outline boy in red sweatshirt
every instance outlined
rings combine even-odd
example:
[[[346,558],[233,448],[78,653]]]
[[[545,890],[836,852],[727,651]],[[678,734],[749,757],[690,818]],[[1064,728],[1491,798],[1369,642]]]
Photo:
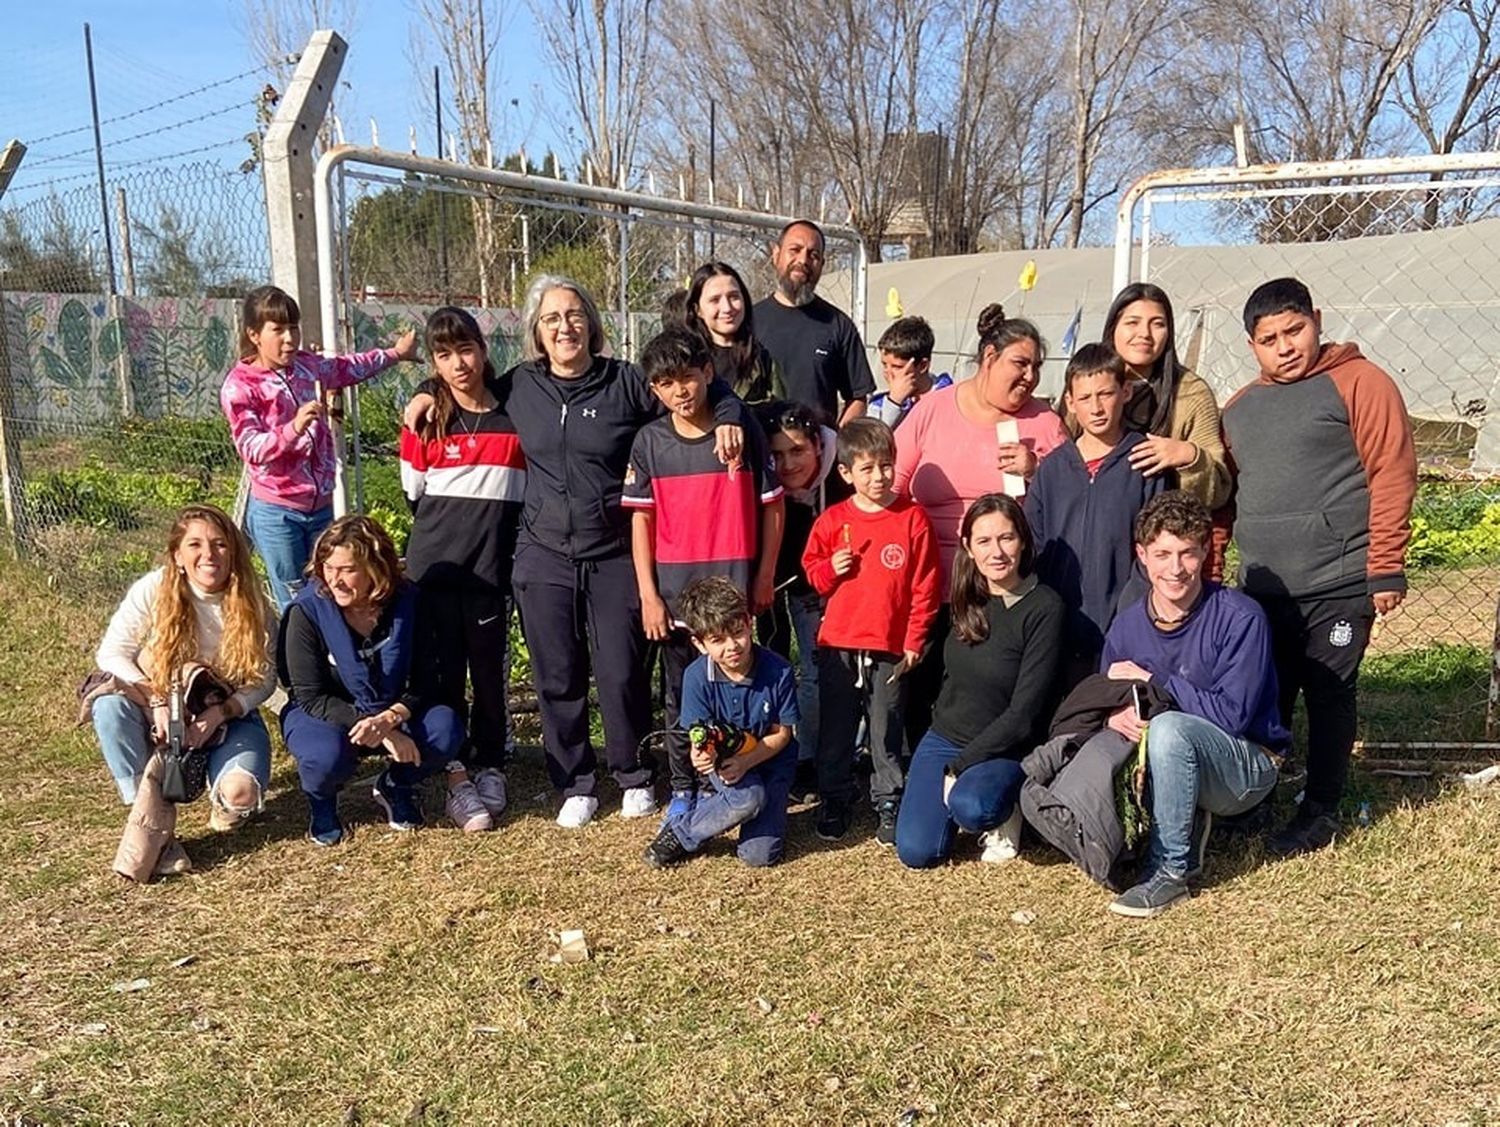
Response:
[[[938,553],[931,525],[922,509],[894,491],[895,438],[889,426],[871,417],[848,422],[839,432],[836,455],[839,474],[855,490],[852,497],[825,510],[814,523],[802,560],[810,584],[827,601],[817,639],[821,715],[817,761],[821,811],[815,832],[826,841],[840,840],[848,830],[855,794],[853,764],[859,719],[866,715],[873,766],[871,798],[877,814],[877,842],[894,847],[896,818],[904,780],[902,748],[906,691],[904,676],[919,660],[941,601]]]

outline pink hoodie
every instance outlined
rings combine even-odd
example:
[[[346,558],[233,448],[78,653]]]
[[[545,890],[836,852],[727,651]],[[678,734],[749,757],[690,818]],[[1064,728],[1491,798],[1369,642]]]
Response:
[[[291,425],[298,409],[315,398],[315,381],[320,381],[325,389],[337,389],[365,381],[398,361],[394,349],[377,349],[349,356],[327,357],[299,350],[286,372],[267,369],[255,362],[242,360],[229,372],[221,390],[220,403],[230,426],[233,443],[250,473],[252,495],[260,500],[304,512],[316,512],[330,504],[335,474],[333,435],[325,419],[317,419],[299,436]]]

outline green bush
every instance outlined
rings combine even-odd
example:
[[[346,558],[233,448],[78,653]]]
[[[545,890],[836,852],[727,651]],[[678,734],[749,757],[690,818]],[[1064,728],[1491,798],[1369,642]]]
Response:
[[[174,510],[191,503],[209,500],[211,491],[205,479],[180,474],[110,469],[91,459],[80,468],[48,472],[25,483],[25,504],[29,522],[36,528],[67,521],[76,521],[93,527],[124,530],[141,527],[140,512],[146,509]]]
[[[199,419],[169,418],[148,420],[135,418],[124,419],[99,442],[99,452],[106,460],[123,464],[133,469],[172,472],[200,471],[205,475],[237,465],[238,456],[231,439],[227,420],[218,415]]]

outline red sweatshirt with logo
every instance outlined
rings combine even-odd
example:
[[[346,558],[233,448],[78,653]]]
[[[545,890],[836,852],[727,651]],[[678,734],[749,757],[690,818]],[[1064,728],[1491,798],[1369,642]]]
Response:
[[[939,555],[933,529],[925,512],[908,498],[899,497],[888,507],[872,514],[857,507],[852,497],[825,510],[815,521],[801,560],[811,586],[827,601],[817,640],[821,646],[896,654],[922,651],[942,600]],[[846,545],[854,552],[854,567],[842,577],[833,573],[832,556]]]

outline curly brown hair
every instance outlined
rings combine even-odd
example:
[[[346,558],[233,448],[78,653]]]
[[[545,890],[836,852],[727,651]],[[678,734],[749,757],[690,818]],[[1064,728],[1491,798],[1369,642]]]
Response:
[[[365,515],[349,515],[333,521],[319,537],[304,573],[322,594],[328,594],[323,577],[324,566],[335,549],[348,547],[356,562],[372,580],[371,603],[383,606],[395,593],[402,578],[401,564],[391,537],[377,521]]]

